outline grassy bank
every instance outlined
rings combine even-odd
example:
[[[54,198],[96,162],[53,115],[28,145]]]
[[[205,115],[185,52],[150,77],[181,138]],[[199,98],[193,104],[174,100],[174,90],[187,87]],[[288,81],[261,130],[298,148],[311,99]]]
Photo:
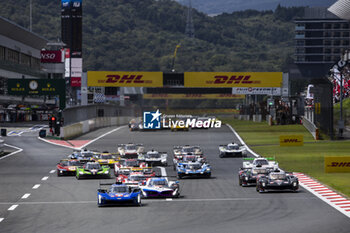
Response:
[[[257,153],[263,156],[275,156],[281,168],[287,171],[303,172],[317,179],[327,185],[350,197],[350,173],[324,173],[324,156],[350,156],[350,141],[315,141],[309,132],[301,125],[286,125],[270,126],[265,123],[260,123],[230,119],[223,119],[225,123],[229,123],[239,134],[249,147]],[[304,146],[298,147],[279,147],[279,135],[300,134],[304,135]]]

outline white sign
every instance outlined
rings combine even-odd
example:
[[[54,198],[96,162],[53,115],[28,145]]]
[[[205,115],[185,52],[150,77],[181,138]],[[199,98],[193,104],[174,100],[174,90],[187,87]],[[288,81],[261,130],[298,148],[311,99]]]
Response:
[[[236,94],[255,95],[270,95],[277,96],[281,95],[281,88],[277,87],[233,87],[232,90],[232,94]]]
[[[82,58],[71,58],[71,77],[82,77]]]

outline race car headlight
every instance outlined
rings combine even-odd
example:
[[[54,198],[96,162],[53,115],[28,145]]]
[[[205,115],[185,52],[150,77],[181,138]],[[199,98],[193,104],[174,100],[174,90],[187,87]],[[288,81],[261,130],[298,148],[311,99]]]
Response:
[[[208,172],[212,170],[210,168],[206,168],[206,172],[207,170]]]
[[[178,189],[175,189],[173,193],[173,195],[176,195],[178,191]]]
[[[296,182],[293,182],[293,185],[294,187],[298,185],[297,184]]]
[[[245,177],[245,180],[248,181],[248,177]]]
[[[262,186],[265,187],[267,185],[264,183],[262,183]]]
[[[110,172],[106,171],[103,173],[107,174]]]
[[[79,174],[83,174],[85,173],[80,171]]]

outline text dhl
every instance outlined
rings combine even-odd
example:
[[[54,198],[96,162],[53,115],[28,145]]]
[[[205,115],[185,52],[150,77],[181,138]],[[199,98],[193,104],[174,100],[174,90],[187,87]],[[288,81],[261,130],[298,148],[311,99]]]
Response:
[[[122,75],[124,76],[116,75],[106,75],[107,80],[98,80],[98,83],[152,83],[152,80],[143,80],[143,75]]]
[[[260,81],[254,81],[250,80],[251,78],[251,76],[249,75],[245,76],[241,75],[242,76],[235,76],[235,75],[230,77],[228,76],[216,76],[214,77],[215,81],[210,80],[206,81],[206,83],[211,84],[211,83],[218,84],[240,84],[238,83],[245,84],[257,84],[262,82]]]
[[[329,167],[350,167],[350,162],[332,162],[331,165],[326,165]]]
[[[284,139],[283,142],[286,143],[293,143],[302,142],[300,140],[296,139]]]

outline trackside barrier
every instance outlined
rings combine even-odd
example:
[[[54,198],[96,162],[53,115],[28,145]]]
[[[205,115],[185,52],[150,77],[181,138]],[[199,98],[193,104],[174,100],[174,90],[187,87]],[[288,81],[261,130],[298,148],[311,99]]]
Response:
[[[315,140],[319,140],[319,131],[318,127],[315,127],[317,126],[306,118],[304,116],[302,119],[303,125],[313,136]]]
[[[80,136],[81,135],[94,130],[104,127],[115,126],[125,125],[134,117],[97,117],[99,118],[95,118],[83,121],[77,123],[62,127],[61,129],[61,133],[60,138],[65,140]]]

